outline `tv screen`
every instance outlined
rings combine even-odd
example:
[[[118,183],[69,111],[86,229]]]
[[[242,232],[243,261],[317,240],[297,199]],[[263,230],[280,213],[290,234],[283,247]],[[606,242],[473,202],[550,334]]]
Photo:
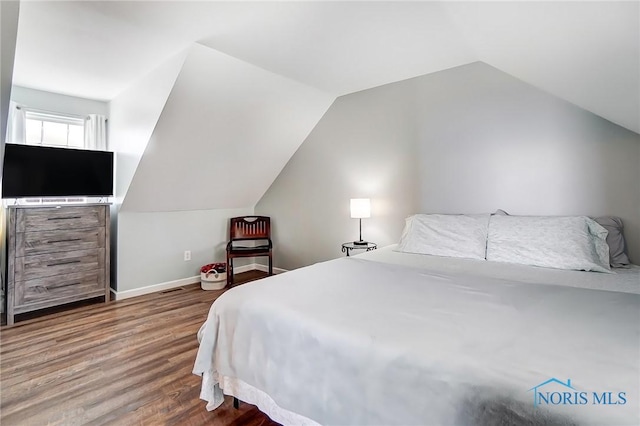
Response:
[[[83,150],[12,144],[6,144],[2,176],[2,198],[92,196],[113,196],[113,152]]]

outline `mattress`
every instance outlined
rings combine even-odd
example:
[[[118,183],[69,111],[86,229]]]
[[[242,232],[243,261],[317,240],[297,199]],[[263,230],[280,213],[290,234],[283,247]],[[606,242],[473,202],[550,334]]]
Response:
[[[193,372],[203,377],[202,397],[213,410],[221,401],[222,390],[248,402],[271,405],[265,411],[278,421],[290,424],[487,424],[524,422],[530,424],[640,424],[640,372],[640,269],[636,267],[610,274],[572,272],[397,253],[391,247],[353,257],[333,260],[233,288],[216,300],[199,334],[201,342]],[[565,399],[555,405],[554,395]]]

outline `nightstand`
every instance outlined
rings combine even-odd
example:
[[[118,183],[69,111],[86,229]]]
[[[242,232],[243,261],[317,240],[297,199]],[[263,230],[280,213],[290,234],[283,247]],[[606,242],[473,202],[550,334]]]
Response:
[[[377,245],[376,243],[368,242],[365,244],[356,244],[353,242],[347,242],[342,244],[342,248],[341,250],[344,254],[345,252],[348,258],[351,250],[364,250],[369,251],[377,249]]]

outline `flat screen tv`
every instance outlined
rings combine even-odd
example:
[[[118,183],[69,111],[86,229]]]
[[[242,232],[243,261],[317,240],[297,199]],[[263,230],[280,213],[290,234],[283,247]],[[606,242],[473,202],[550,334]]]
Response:
[[[92,196],[113,196],[113,152],[83,150],[24,145],[18,144],[6,144],[2,175],[2,198]]]

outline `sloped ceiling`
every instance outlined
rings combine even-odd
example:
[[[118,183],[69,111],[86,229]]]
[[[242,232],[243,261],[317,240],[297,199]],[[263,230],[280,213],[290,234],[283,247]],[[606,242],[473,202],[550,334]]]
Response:
[[[522,80],[636,132],[640,132],[640,3],[632,2],[295,2],[55,1],[21,3],[13,84],[92,99],[110,100],[115,108],[129,93],[144,92],[145,77],[185,51],[187,56],[169,95],[158,96],[149,107],[159,119],[145,128],[146,136],[135,141],[136,155],[131,160],[119,191],[127,194],[121,208],[132,211],[156,211],[245,207],[254,205],[321,117],[335,97],[373,87],[481,60]],[[112,141],[118,150],[130,143],[129,136],[119,137],[117,130]],[[169,89],[163,86],[149,89],[166,94]]]
[[[476,61],[483,61],[562,98],[636,132],[640,132],[640,63],[639,2],[621,2],[366,2],[150,2],[57,2],[24,2],[21,9],[14,82],[18,85],[90,98],[109,100],[138,78],[196,41],[258,66],[335,95],[340,95]]]
[[[304,140],[334,100],[333,96],[260,68],[196,43],[189,51],[156,125],[120,210],[143,212],[156,211],[221,209],[254,206],[265,192],[291,156]]]
[[[189,51],[185,50],[176,55],[126,89],[110,102],[110,116],[108,130],[108,148],[116,153],[115,196],[117,205],[121,205],[126,195],[137,168],[160,117]]]
[[[640,2],[585,2],[509,2],[449,3],[446,7],[455,24],[481,60],[518,78],[635,132],[640,134]]]

